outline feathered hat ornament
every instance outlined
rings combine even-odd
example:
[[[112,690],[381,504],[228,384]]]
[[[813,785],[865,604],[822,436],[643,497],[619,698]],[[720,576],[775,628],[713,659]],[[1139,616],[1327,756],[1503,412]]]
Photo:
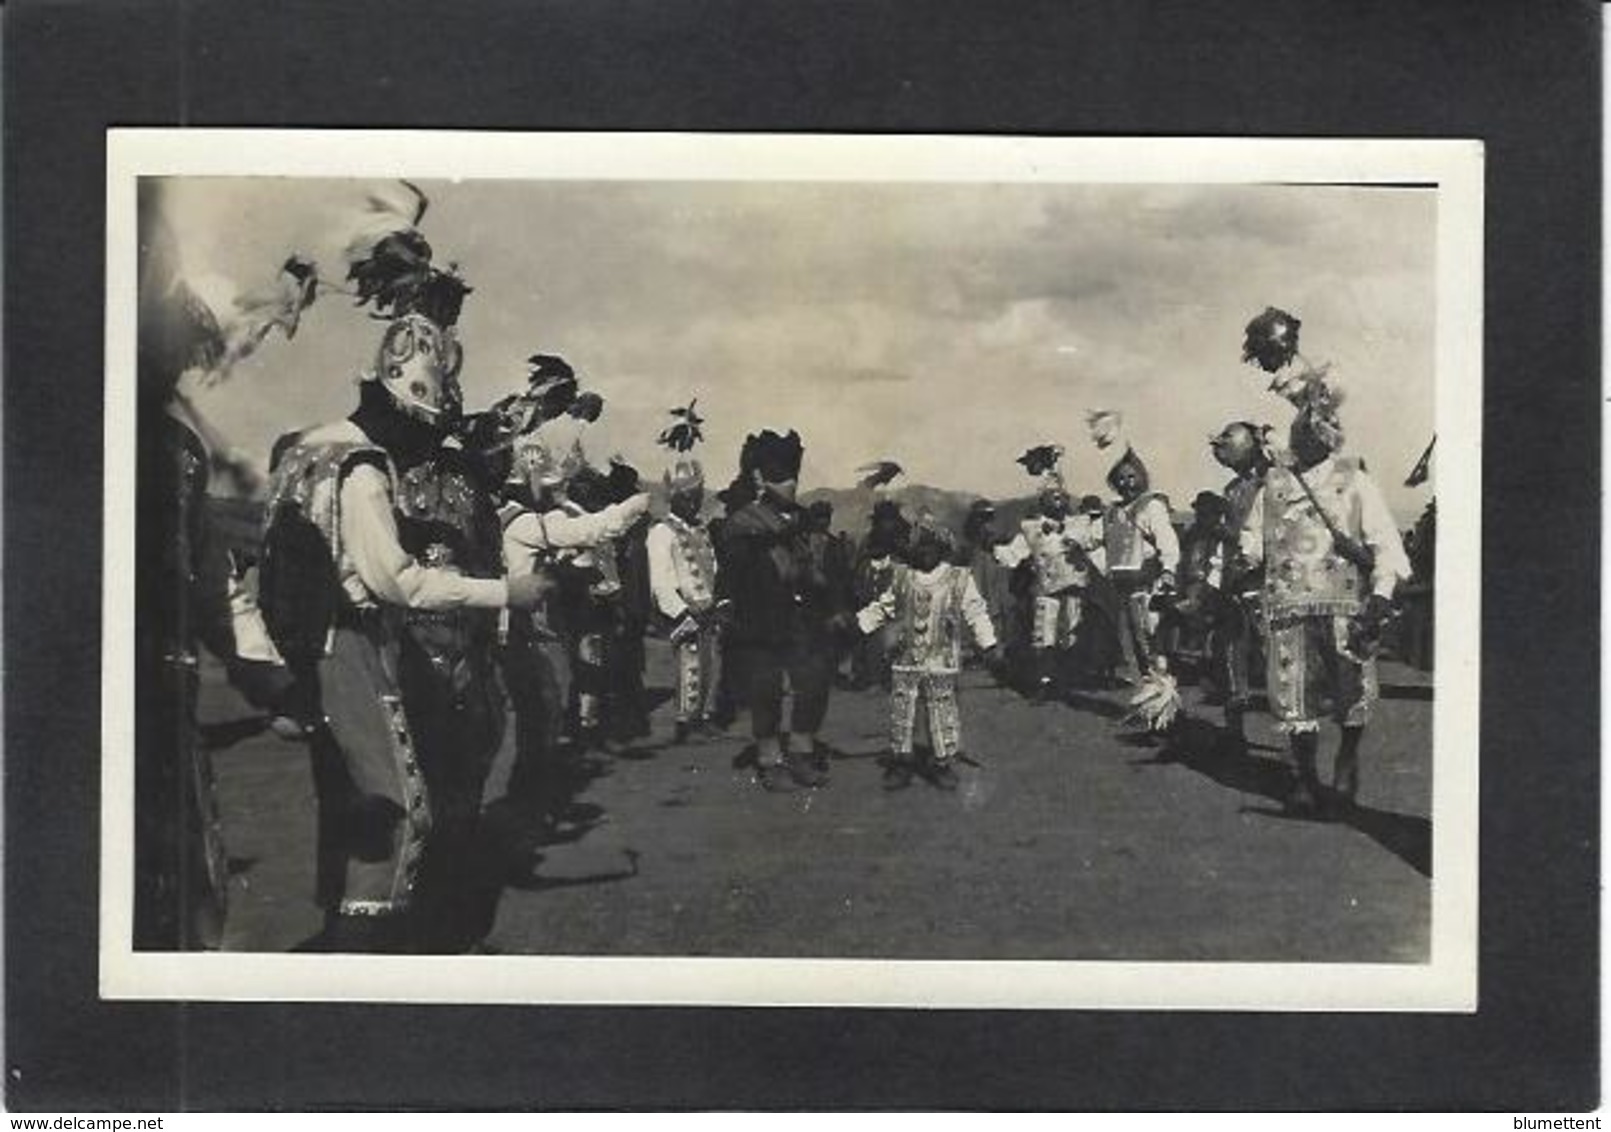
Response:
[[[1123,438],[1123,418],[1119,412],[1108,410],[1087,411],[1087,423],[1092,439],[1098,448],[1104,450],[1112,447]]]
[[[897,462],[885,459],[871,462],[856,469],[859,485],[864,488],[873,489],[886,486],[904,473],[904,469]]]
[[[295,337],[303,311],[312,305],[318,293],[317,269],[312,261],[294,254],[286,259],[273,279],[240,293],[233,280],[210,274],[177,281],[170,296],[186,310],[190,329],[183,361],[185,370],[199,387],[208,388],[228,378],[239,363],[251,356],[277,327],[288,340]]]
[[[1035,476],[1043,475],[1056,469],[1063,454],[1062,445],[1042,444],[1027,449],[1016,461],[1024,467],[1028,474]]]
[[[672,423],[662,430],[656,442],[681,455],[666,471],[664,479],[668,491],[675,493],[704,487],[704,472],[700,462],[687,454],[703,440],[702,426],[705,420],[696,412],[697,401],[696,397],[688,405],[671,409]]]
[[[393,319],[416,313],[447,329],[457,322],[465,296],[472,290],[459,275],[456,264],[443,271],[432,263],[433,249],[417,226],[429,206],[428,198],[412,182],[398,181],[399,191],[376,191],[369,196],[355,233],[348,240],[343,257],[348,265],[347,279],[356,287],[356,304],[373,307],[374,318]]]
[[[1268,306],[1265,311],[1247,323],[1241,359],[1273,376],[1268,389],[1277,393],[1300,409],[1333,414],[1343,399],[1343,392],[1330,363],[1312,364],[1299,352],[1300,319],[1281,309]]]
[[[1299,411],[1295,426],[1306,428],[1333,452],[1342,446],[1344,434],[1338,410],[1344,400],[1344,391],[1330,363],[1312,364],[1299,351],[1300,320],[1282,309],[1269,307],[1247,324],[1242,354],[1243,361],[1254,364],[1273,377],[1267,389],[1284,398]]]
[[[1264,312],[1253,319],[1246,325],[1242,356],[1243,362],[1257,365],[1267,373],[1274,374],[1300,357],[1298,351],[1301,320],[1278,308],[1268,306]]]
[[[671,409],[669,413],[673,420],[659,435],[657,442],[675,452],[687,453],[703,440],[702,426],[705,420],[696,411],[697,401],[696,397],[686,406]]]
[[[1041,477],[1044,481],[1043,487],[1050,490],[1064,490],[1064,483],[1059,464],[1064,454],[1063,446],[1054,444],[1040,444],[1027,449],[1016,461],[1023,466],[1029,475]]]

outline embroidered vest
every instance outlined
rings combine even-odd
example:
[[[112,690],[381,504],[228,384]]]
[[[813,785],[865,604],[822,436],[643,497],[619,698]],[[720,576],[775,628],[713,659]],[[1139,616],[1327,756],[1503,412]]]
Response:
[[[1045,596],[1056,594],[1073,587],[1085,585],[1087,579],[1085,571],[1070,560],[1065,521],[1040,518],[1032,518],[1024,521],[1021,528],[1030,547],[1033,564],[1036,593]]]
[[[674,535],[676,556],[679,563],[678,582],[684,601],[697,609],[706,609],[713,603],[716,572],[716,557],[709,534],[702,528],[694,528],[680,522],[668,521],[667,525]]]
[[[1166,500],[1161,494],[1148,492],[1127,503],[1110,505],[1105,518],[1103,534],[1108,575],[1118,581],[1136,583],[1144,581],[1147,570],[1149,541],[1136,519],[1140,512],[1151,500]]]
[[[1276,468],[1269,471],[1265,484],[1264,544],[1265,568],[1264,600],[1267,614],[1273,617],[1325,614],[1350,615],[1360,610],[1368,583],[1356,566],[1337,553],[1328,526],[1290,469]],[[1309,487],[1338,529],[1348,533],[1353,526],[1351,486],[1358,467],[1355,461],[1336,460],[1325,480],[1317,480],[1311,471],[1306,477]]]
[[[895,571],[893,584],[899,627],[897,640],[896,663],[916,666],[954,668],[959,665],[962,626],[961,605],[967,572],[955,566],[943,566],[936,581],[928,586],[920,583],[909,566],[898,565]]]
[[[496,522],[488,501],[483,499],[465,471],[430,460],[408,469],[397,482],[395,505],[399,518],[399,535],[402,548],[424,566],[448,569],[478,577],[497,576]]]

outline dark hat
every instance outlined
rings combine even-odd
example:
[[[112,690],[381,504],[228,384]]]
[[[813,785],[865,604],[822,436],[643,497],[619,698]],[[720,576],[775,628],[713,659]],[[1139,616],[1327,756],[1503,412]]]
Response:
[[[1219,509],[1223,507],[1224,500],[1216,493],[1204,490],[1198,493],[1193,500],[1191,508],[1195,511],[1209,509]]]
[[[613,502],[622,502],[639,493],[641,489],[641,476],[635,468],[626,462],[612,458],[606,484]]]
[[[1077,508],[1081,513],[1088,514],[1099,513],[1105,511],[1105,505],[1099,496],[1092,494],[1088,494],[1081,497]]]
[[[1116,461],[1107,474],[1106,479],[1107,484],[1117,492],[1117,479],[1121,471],[1128,468],[1137,473],[1142,482],[1143,490],[1150,485],[1150,476],[1145,464],[1137,455],[1132,448],[1127,447],[1124,454]]]
[[[764,481],[774,483],[797,479],[803,459],[803,444],[797,432],[791,429],[787,434],[779,434],[769,429],[746,437],[740,457],[740,468],[743,475],[758,471]]]

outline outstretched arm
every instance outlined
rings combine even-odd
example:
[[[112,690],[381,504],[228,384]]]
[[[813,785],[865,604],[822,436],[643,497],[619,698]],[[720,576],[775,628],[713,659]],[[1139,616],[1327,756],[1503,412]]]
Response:
[[[377,468],[362,463],[346,475],[340,491],[342,541],[344,548],[364,586],[380,600],[407,608],[433,610],[463,607],[500,608],[508,604],[508,588],[504,580],[468,578],[454,571],[422,566],[401,547],[386,476]]]

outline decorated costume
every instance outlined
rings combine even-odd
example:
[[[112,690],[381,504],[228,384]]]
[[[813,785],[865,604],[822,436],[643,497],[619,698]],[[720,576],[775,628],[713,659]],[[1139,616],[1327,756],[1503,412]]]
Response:
[[[1060,445],[1032,448],[1018,459],[1032,474],[1044,475],[1038,510],[1023,521],[1016,536],[993,550],[996,561],[1011,569],[1027,563],[1032,573],[1029,636],[1036,696],[1044,700],[1059,690],[1059,676],[1066,677],[1082,620],[1084,592],[1089,582],[1090,521],[1084,515],[1070,515],[1069,498],[1057,465],[1063,453]]]
[[[1173,590],[1180,559],[1179,541],[1172,525],[1168,500],[1162,493],[1152,492],[1146,467],[1132,449],[1128,448],[1109,472],[1106,480],[1120,498],[1109,505],[1103,518],[1102,541],[1107,576],[1117,591],[1119,610],[1119,638],[1127,666],[1137,678],[1152,670],[1157,653],[1154,638],[1159,618],[1152,608],[1155,598]]]
[[[576,662],[602,658],[602,645],[582,643],[593,627],[585,620],[595,597],[588,590],[607,583],[601,565],[610,567],[609,578],[615,579],[613,543],[647,512],[649,496],[640,492],[621,502],[590,512],[566,498],[565,482],[581,470],[568,459],[554,460],[543,447],[526,447],[516,465],[523,487],[502,509],[504,558],[511,575],[519,576],[543,569],[562,578],[561,588],[530,615],[512,615],[508,620],[505,655],[507,679],[516,713],[517,755],[512,790],[541,789],[558,771],[551,761],[571,727],[580,696],[573,693]],[[595,726],[603,704],[595,686],[590,684],[581,723]]]
[[[1214,566],[1216,586],[1219,598],[1211,639],[1212,661],[1216,680],[1224,687],[1226,722],[1233,738],[1240,738],[1251,694],[1252,668],[1257,643],[1258,623],[1258,593],[1263,583],[1262,573],[1241,554],[1240,539],[1269,465],[1263,430],[1250,422],[1232,422],[1209,441],[1216,460],[1237,473],[1223,489],[1224,513],[1223,532]]]
[[[756,484],[756,499],[740,508],[723,524],[718,596],[733,602],[729,662],[746,689],[762,785],[775,791],[826,783],[826,773],[816,765],[816,735],[826,714],[832,682],[834,622],[848,614],[848,597],[820,567],[823,557],[812,544],[828,536],[813,530],[793,496],[804,451],[798,433],[780,435],[769,430],[748,437],[740,458],[741,472]],[[783,748],[780,735],[785,684],[793,694],[789,751]]]
[[[715,710],[720,660],[720,631],[716,600],[717,568],[715,548],[694,504],[692,516],[672,511],[650,529],[647,540],[651,587],[656,611],[669,624],[668,637],[675,651],[677,669],[676,720],[680,734],[709,721]],[[704,477],[698,460],[680,459],[666,472],[666,485],[673,498],[686,495],[702,496]]]
[[[1241,536],[1241,550],[1250,562],[1266,566],[1261,600],[1268,643],[1268,693],[1279,728],[1291,732],[1316,731],[1323,716],[1330,715],[1342,726],[1359,727],[1368,722],[1377,693],[1374,658],[1349,646],[1350,620],[1363,612],[1370,597],[1389,601],[1397,585],[1411,574],[1396,527],[1378,488],[1357,460],[1330,455],[1302,471],[1292,466],[1272,468],[1256,497]],[[1332,529],[1370,549],[1370,568],[1340,552]]]
[[[1397,587],[1411,572],[1396,526],[1380,492],[1359,461],[1337,456],[1345,438],[1338,411],[1343,392],[1329,366],[1310,367],[1297,351],[1298,320],[1272,307],[1248,325],[1244,356],[1275,376],[1271,387],[1299,409],[1290,430],[1290,453],[1270,469],[1252,502],[1239,544],[1247,561],[1265,567],[1261,601],[1266,643],[1268,695],[1279,727],[1289,734],[1296,775],[1286,806],[1297,813],[1313,811],[1322,802],[1317,767],[1319,720],[1329,714],[1341,725],[1341,739],[1334,767],[1333,786],[1337,803],[1351,806],[1358,790],[1360,745],[1377,693],[1374,655]]]
[[[949,532],[926,517],[914,530],[914,563],[897,565],[889,587],[877,600],[858,611],[857,622],[863,633],[888,625],[895,627],[895,649],[892,657],[891,744],[896,761],[908,760],[913,753],[916,712],[920,699],[926,706],[937,782],[954,785],[948,770],[963,746],[956,687],[961,666],[964,628],[980,650],[994,650],[997,642],[987,607],[970,570],[945,560],[955,549]],[[935,550],[925,552],[924,542],[935,543]]]
[[[361,296],[389,315],[373,368],[361,376],[359,408],[347,419],[303,432],[284,447],[268,497],[262,601],[265,620],[286,662],[316,678],[325,723],[312,740],[319,819],[319,898],[329,914],[327,947],[344,950],[440,949],[467,942],[447,939],[459,925],[484,778],[504,725],[491,654],[497,610],[512,603],[529,607],[539,589],[531,579],[505,583],[498,559],[497,526],[489,498],[463,452],[442,444],[459,422],[459,348],[452,326],[467,288],[453,275],[429,267],[429,246],[410,225],[364,244],[351,265]]]

